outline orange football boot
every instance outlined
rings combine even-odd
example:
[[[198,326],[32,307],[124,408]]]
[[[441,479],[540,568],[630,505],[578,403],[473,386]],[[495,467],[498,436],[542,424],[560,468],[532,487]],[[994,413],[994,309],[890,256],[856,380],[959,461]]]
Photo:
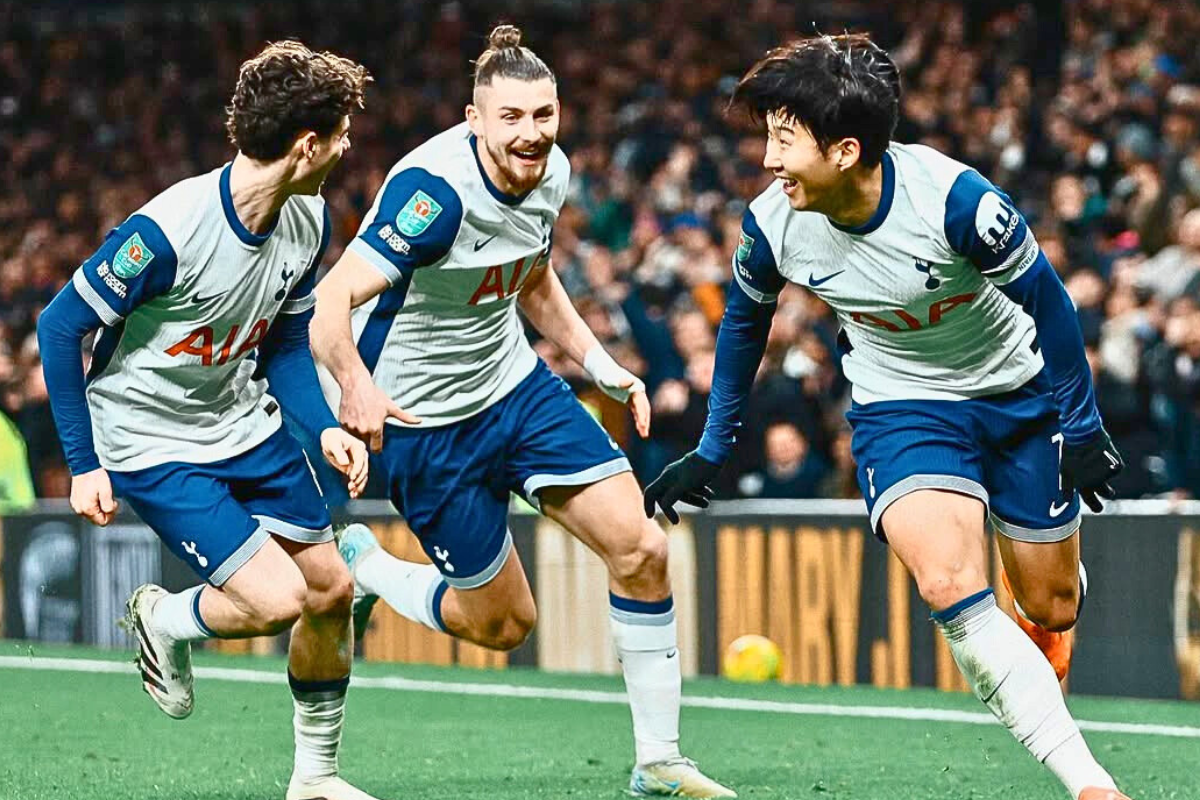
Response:
[[[1132,799],[1117,790],[1093,787],[1083,789],[1077,800],[1130,800]]]
[[[1015,616],[1019,626],[1043,653],[1053,668],[1059,681],[1062,682],[1068,675],[1073,652],[1074,635],[1073,630],[1061,632],[1050,631],[1028,619],[1018,610]],[[1002,578],[1005,588],[1016,601],[1007,573],[1002,570]],[[1096,794],[1093,800],[1106,800],[1102,795]],[[1114,798],[1124,797],[1120,795],[1113,795]],[[1081,794],[1080,800],[1085,800]]]

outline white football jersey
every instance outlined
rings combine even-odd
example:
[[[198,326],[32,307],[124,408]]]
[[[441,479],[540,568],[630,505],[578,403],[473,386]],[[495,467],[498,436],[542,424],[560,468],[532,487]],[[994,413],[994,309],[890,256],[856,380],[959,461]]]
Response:
[[[570,170],[568,159],[557,145],[552,149],[544,178],[530,193],[519,197],[502,194],[484,174],[469,127],[464,123],[437,135],[404,157],[390,171],[350,248],[375,266],[390,280],[390,288],[352,313],[352,330],[359,352],[375,381],[399,406],[421,418],[423,426],[440,426],[471,417],[503,398],[532,371],[537,359],[525,336],[516,308],[517,297],[528,276],[549,258],[552,230],[566,196]],[[322,379],[330,405],[337,409],[340,397],[337,386],[323,370]]]
[[[842,228],[821,214],[792,210],[778,180],[748,206],[734,263],[734,276],[746,293],[759,302],[772,302],[787,280],[808,288],[834,309],[842,326],[843,366],[857,403],[902,399],[956,400],[995,394],[1018,388],[1038,373],[1043,365],[1032,317],[995,287],[1015,279],[1032,265],[1040,252],[1033,235],[1006,195],[968,167],[928,147],[892,143],[883,159],[883,194],[874,218],[858,229]]]
[[[87,395],[97,453],[104,468],[126,472],[170,462],[209,463],[239,455],[270,437],[281,425],[279,404],[268,395],[265,380],[255,379],[254,353],[278,313],[300,313],[312,307],[315,269],[328,242],[330,226],[323,198],[295,195],[286,201],[271,232],[256,236],[243,226],[232,205],[228,166],[182,181],[162,192],[110,233],[104,244],[73,276],[74,287],[106,325],[98,335],[88,376]]]

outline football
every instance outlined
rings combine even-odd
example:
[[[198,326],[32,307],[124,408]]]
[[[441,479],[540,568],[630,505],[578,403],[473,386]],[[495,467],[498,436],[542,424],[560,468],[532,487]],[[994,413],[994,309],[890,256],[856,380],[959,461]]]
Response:
[[[748,634],[737,638],[726,649],[723,659],[723,673],[729,679],[738,682],[754,683],[778,680],[782,670],[782,654],[778,645],[766,637],[755,634]]]

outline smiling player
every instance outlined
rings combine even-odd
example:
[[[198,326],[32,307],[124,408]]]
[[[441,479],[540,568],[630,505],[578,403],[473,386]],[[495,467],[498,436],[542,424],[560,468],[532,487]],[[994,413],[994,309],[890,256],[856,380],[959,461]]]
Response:
[[[773,50],[742,79],[733,98],[767,124],[765,167],[778,179],[746,211],[718,343],[708,420],[699,448],[668,467],[644,493],[648,516],[657,504],[675,522],[674,505],[707,487],[727,457],[765,347],[778,295],[788,281],[806,286],[835,310],[841,323],[842,366],[853,387],[853,450],[872,527],[911,571],[959,666],[979,696],[1030,752],[1051,769],[1077,800],[1123,799],[1107,772],[1095,761],[1065,705],[1053,668],[1020,628],[998,609],[986,578],[985,520],[1000,533],[1000,550],[1029,631],[1065,672],[1070,649],[1059,632],[1074,625],[1084,591],[1079,560],[1079,495],[1097,512],[1122,461],[1100,422],[1075,312],[1059,279],[1009,198],[973,170],[929,148],[890,142],[897,120],[900,89],[896,64],[864,35],[816,36]]]
[[[640,491],[623,453],[530,347],[517,314],[518,306],[538,330],[583,366],[606,394],[631,405],[640,434],[649,433],[649,406],[643,384],[611,358],[577,314],[549,262],[552,230],[567,193],[569,161],[555,144],[560,112],[555,78],[543,61],[521,44],[519,29],[499,25],[476,64],[474,96],[464,123],[435,137],[396,163],[350,247],[317,289],[313,350],[341,387],[330,395],[344,425],[380,449],[391,498],[434,563],[420,565],[399,561],[382,550],[364,526],[351,526],[339,539],[363,597],[355,621],[364,624],[374,594],[411,620],[494,649],[512,649],[525,640],[536,618],[534,599],[506,523],[510,491],[520,493],[599,554],[609,568],[611,630],[623,671],[632,710],[637,762],[629,783],[635,795],[734,796],[679,754],[678,731],[681,685],[674,610],[667,570],[667,539],[662,529],[640,515]]]

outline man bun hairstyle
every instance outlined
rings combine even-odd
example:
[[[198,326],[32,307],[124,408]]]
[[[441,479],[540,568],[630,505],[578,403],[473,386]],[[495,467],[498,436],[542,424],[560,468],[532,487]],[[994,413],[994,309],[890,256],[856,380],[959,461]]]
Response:
[[[865,34],[846,34],[834,36],[819,35],[797,40],[771,50],[747,72],[734,90],[730,105],[744,107],[758,121],[774,113],[792,119],[807,128],[823,151],[842,138],[855,138],[861,143],[861,162],[870,168],[879,164],[896,128],[901,90],[899,71],[891,57]]]
[[[525,81],[534,81],[546,78],[556,83],[556,78],[548,66],[530,49],[521,45],[522,31],[514,25],[502,24],[496,26],[489,35],[487,48],[474,63],[474,88],[489,86],[495,77],[510,78]]]
[[[226,129],[233,144],[246,155],[257,160],[275,160],[286,155],[297,136],[311,130],[323,138],[333,134],[343,117],[363,108],[365,87],[373,79],[363,65],[329,52],[315,52],[299,41],[289,40],[269,44],[260,54],[242,64],[234,93],[226,112]]]

